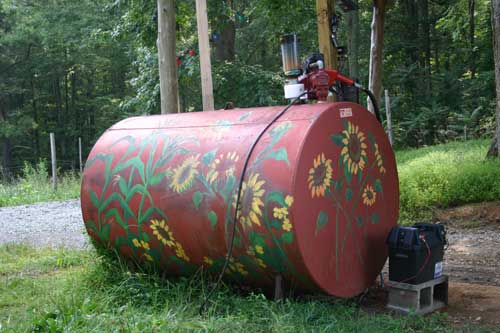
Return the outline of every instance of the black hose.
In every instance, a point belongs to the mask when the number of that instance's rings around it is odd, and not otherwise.
[[[374,109],[375,115],[380,124],[382,124],[382,120],[381,117],[380,112],[377,101],[373,93],[368,89],[361,86],[356,86],[360,89],[366,93],[369,97],[372,103]]]
[[[235,208],[231,231],[230,242],[223,267],[214,285],[205,298],[199,309],[199,314],[202,315],[207,303],[215,290],[217,289],[226,271],[232,256],[236,231],[236,227],[239,215],[238,213],[242,188],[242,186],[251,154],[262,137],[270,127],[292,107],[304,95],[308,92],[304,92],[293,100],[269,122],[259,134],[251,146],[246,156],[239,182]]]

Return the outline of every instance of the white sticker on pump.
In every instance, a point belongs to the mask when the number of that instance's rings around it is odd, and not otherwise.
[[[341,108],[340,111],[340,116],[341,118],[352,117],[352,109],[350,108]]]
[[[434,277],[435,279],[441,277],[443,270],[443,263],[442,261],[435,263]]]

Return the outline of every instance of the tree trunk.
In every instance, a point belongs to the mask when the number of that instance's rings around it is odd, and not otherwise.
[[[475,46],[475,15],[474,17],[475,9],[475,0],[469,0],[469,45],[470,49],[469,60],[470,65],[471,77],[474,78],[476,73],[475,58],[475,54],[474,50]]]
[[[6,135],[2,141],[2,162],[0,167],[3,167],[3,175],[7,178],[11,178],[11,171],[10,169],[12,161],[12,155],[11,157],[12,148],[10,139]],[[4,106],[3,102],[0,98],[0,124],[7,122],[7,115]]]
[[[495,156],[500,158],[500,0],[492,0],[492,20],[494,57],[495,63],[496,92],[497,101],[496,106],[496,128],[495,139],[493,140],[492,147],[495,147],[496,142],[496,149],[492,149],[488,152],[488,156]]]
[[[235,33],[236,35],[235,22],[231,18],[227,17],[222,18],[225,22],[224,27],[220,35],[219,40],[215,44],[215,55],[216,59],[221,61],[230,60],[234,60],[235,56]]]
[[[32,100],[33,116],[34,124],[35,122],[36,126],[33,130],[33,148],[36,162],[38,162],[40,155],[39,134],[38,128],[39,126],[38,109],[35,91],[34,79],[33,75],[30,81],[31,85]]]
[[[347,30],[348,37],[347,46],[349,57],[348,56],[349,66],[349,76],[355,79],[359,79],[359,44],[360,36],[359,13],[358,9],[347,13],[347,18],[348,32]],[[358,5],[358,0],[354,0],[355,4]]]
[[[373,17],[371,27],[371,43],[370,52],[369,75],[369,83],[368,87],[375,96],[377,104],[380,105],[381,94],[382,90],[382,65],[384,30],[385,8],[386,3],[385,0],[375,0],[373,8]],[[374,113],[374,107],[368,98],[368,108],[370,112]]]
[[[159,67],[161,106],[161,114],[174,113],[178,112],[178,83],[177,74],[176,51],[176,29],[175,6],[175,0],[157,0],[158,20],[158,37],[157,42]]]
[[[64,126],[65,126],[65,115],[63,111],[61,91],[60,88],[60,79],[58,75],[54,81],[53,85],[54,89],[54,95],[56,107],[57,119],[57,124],[56,135],[58,142],[60,142],[61,154],[61,158],[63,161],[66,156],[66,146]]]
[[[423,78],[425,97],[426,99],[430,97],[432,91],[431,78],[430,60],[431,56],[430,35],[430,22],[429,13],[428,0],[419,0],[420,31],[421,41],[420,45],[424,51],[424,55],[422,59],[422,66],[424,69],[424,80]]]

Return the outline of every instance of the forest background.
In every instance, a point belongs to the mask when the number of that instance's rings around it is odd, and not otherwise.
[[[56,137],[58,164],[63,170],[78,169],[78,138],[82,137],[84,157],[105,129],[127,116],[160,113],[160,105],[157,48],[157,9],[155,0],[0,0],[0,180],[8,179],[22,172],[24,162],[33,163],[50,157],[49,133],[54,132]],[[397,148],[418,147],[455,140],[492,137],[495,129],[495,81],[490,0],[397,0],[391,2],[386,13],[382,87],[390,92],[395,143]],[[316,2],[311,0],[275,1],[271,0],[207,1],[211,41],[215,107],[222,108],[229,102],[241,107],[285,104],[282,87],[283,82],[279,38],[283,33],[296,32],[300,35],[302,56],[317,51]],[[177,0],[176,4],[178,72],[182,113],[202,110],[200,74],[195,8],[195,0]],[[337,10],[341,18],[339,29],[339,44],[347,46],[349,57],[340,62],[340,71],[367,84],[368,72],[372,0],[359,0],[359,11],[347,13]]]

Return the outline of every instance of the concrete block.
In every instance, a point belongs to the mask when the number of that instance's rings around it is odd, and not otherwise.
[[[389,294],[387,308],[397,311],[404,314],[408,314],[412,311],[418,314],[424,314],[429,313],[444,307],[448,304],[448,276],[442,276],[440,277],[417,285],[391,281],[388,282],[388,286]]]

